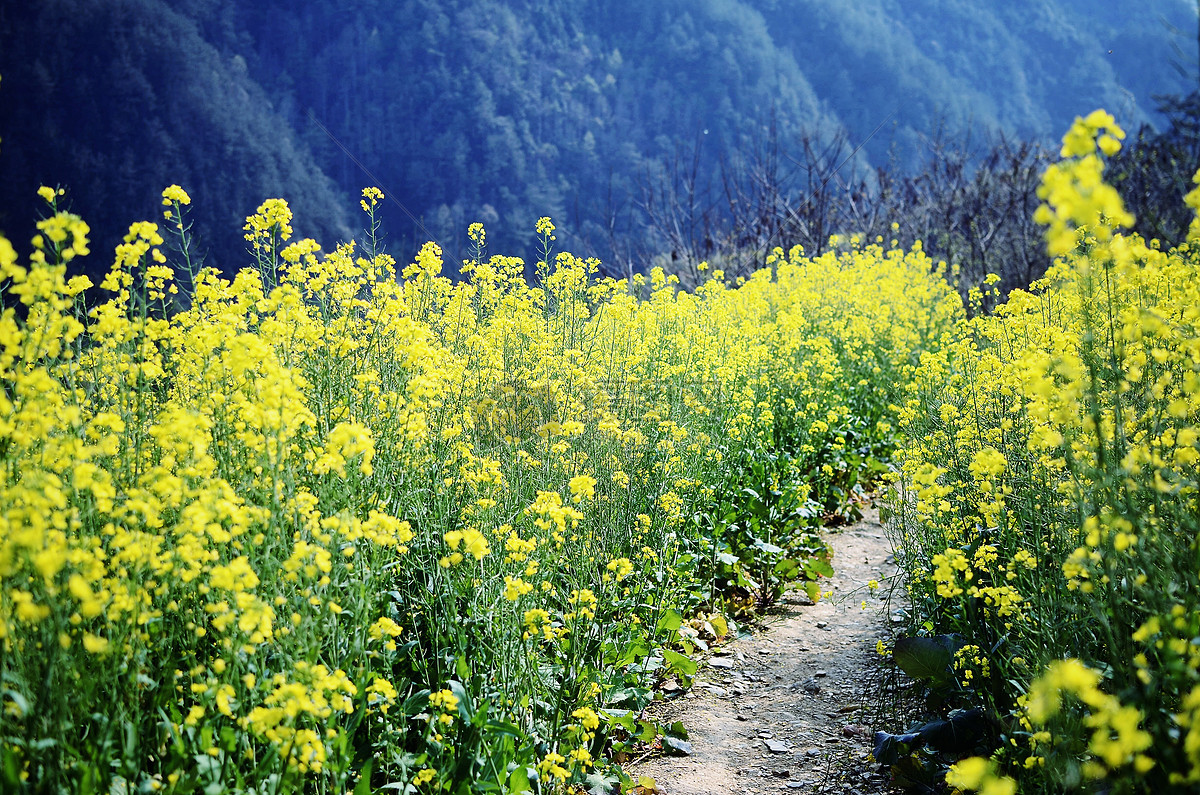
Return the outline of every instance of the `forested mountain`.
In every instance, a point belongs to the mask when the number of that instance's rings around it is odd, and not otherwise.
[[[285,195],[301,215],[300,230],[332,238],[352,234],[347,222],[350,204],[292,132],[285,118],[272,111],[266,92],[247,73],[243,57],[217,49],[203,37],[194,19],[158,0],[117,0],[113,2],[41,1],[27,4],[4,3],[0,20],[0,230],[22,242],[29,240],[37,199],[33,193],[39,184],[66,186],[70,206],[90,223],[95,233],[91,267],[100,269],[132,220],[159,218],[161,189],[174,182],[186,186],[198,202],[197,227],[211,253],[210,265],[240,265],[245,247],[241,229],[245,219],[266,196]]]
[[[856,0],[605,0],[361,0],[357,2],[196,0],[173,5],[159,0],[43,0],[0,5],[0,230],[22,240],[32,226],[33,192],[40,183],[67,186],[73,207],[96,228],[97,249],[111,249],[130,219],[156,216],[158,192],[178,182],[195,198],[194,219],[214,265],[242,260],[241,221],[267,196],[285,196],[297,212],[297,231],[331,243],[355,230],[354,199],[361,187],[376,182],[390,194],[384,224],[399,258],[430,237],[455,252],[470,221],[483,220],[495,248],[529,254],[535,218],[551,214],[559,224],[561,245],[603,256],[614,270],[644,266],[646,256],[669,244],[646,234],[650,218],[663,203],[719,205],[731,195],[728,185],[770,156],[797,163],[805,140],[843,167],[838,179],[869,178],[871,166],[902,169],[918,161],[930,140],[980,140],[993,133],[1052,141],[1076,115],[1104,105],[1129,127],[1156,120],[1154,94],[1191,91],[1174,66],[1193,74],[1196,9],[1188,0],[1139,0],[1098,4],[1076,0]],[[803,192],[812,174],[799,173],[792,189]]]
[[[1180,90],[1181,83],[1172,66],[1172,43],[1186,49],[1176,60],[1194,59],[1195,5],[1184,2],[1087,2],[1083,0],[1057,0],[1050,2],[974,2],[967,0],[863,0],[851,4],[834,0],[761,0],[749,3],[761,9],[776,42],[796,53],[815,91],[856,135],[865,134],[891,111],[896,135],[876,137],[867,147],[878,159],[895,140],[906,151],[920,149],[919,141],[941,123],[956,137],[972,126],[977,130],[998,129],[1019,137],[1037,139],[1061,135],[1074,116],[1103,106],[1132,128],[1150,119],[1155,106],[1153,94]]]

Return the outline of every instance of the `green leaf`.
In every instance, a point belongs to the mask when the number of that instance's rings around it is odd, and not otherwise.
[[[933,637],[900,637],[894,642],[893,659],[897,666],[912,678],[940,684],[950,680],[953,651],[949,636],[942,635]]]
[[[601,710],[601,715],[606,716],[610,724],[615,724],[624,728],[631,733],[635,730],[636,719],[632,710],[616,710],[607,708]]]
[[[430,692],[428,689],[422,689],[406,699],[402,708],[402,714],[411,717],[421,713],[427,709]]]
[[[831,564],[827,559],[821,558],[811,558],[805,561],[805,568],[807,575],[815,577],[816,575],[830,577],[834,576],[834,570]]]
[[[508,785],[508,793],[521,793],[533,791],[529,776],[529,769],[519,765],[512,770],[509,776]]]
[[[656,632],[677,632],[682,625],[683,621],[682,615],[673,609],[668,608],[662,612],[656,626]]]
[[[821,590],[820,585],[815,581],[811,580],[804,583],[804,590],[811,601],[815,602],[819,599]]]
[[[774,569],[775,574],[786,581],[794,580],[799,577],[803,569],[799,560],[788,558],[777,563]]]
[[[93,767],[89,766],[85,770],[79,785],[78,795],[92,795],[96,792],[95,771]],[[18,778],[17,783],[23,783]]]
[[[606,774],[600,771],[594,771],[583,780],[589,795],[609,795],[621,780],[619,776],[610,774]]]
[[[710,619],[710,623],[713,629],[715,636],[719,639],[725,636],[729,630],[728,624],[724,616],[718,614],[712,616]]]
[[[982,709],[956,710],[946,719],[938,719],[922,725],[913,732],[895,734],[879,731],[874,736],[874,755],[877,761],[885,765],[892,765],[910,754],[914,748],[927,746],[940,752],[952,754],[957,756],[972,750],[987,731],[987,720]]]
[[[18,691],[13,689],[0,690],[0,696],[10,699],[21,715],[28,715],[30,711],[30,706],[28,701],[24,695]]]
[[[613,666],[617,668],[623,668],[633,664],[648,654],[649,650],[644,644],[635,642],[630,644],[622,649],[622,650],[613,662]]]
[[[754,545],[758,549],[763,552],[772,555],[783,554],[783,549],[780,547],[771,543],[756,539]]]
[[[983,710],[976,708],[969,710],[957,710],[951,713],[947,719],[931,721],[918,730],[924,743],[940,751],[952,754],[961,754],[973,748],[986,733],[987,723]]]
[[[486,722],[486,729],[489,734],[495,734],[501,736],[510,737],[514,739],[520,739],[526,736],[524,732],[517,726],[508,722],[493,719]]]
[[[354,790],[354,795],[370,795],[371,791],[371,775],[372,761],[367,761],[360,771],[359,778]]]
[[[474,707],[472,699],[462,682],[455,680],[449,680],[448,687],[452,693],[458,700],[457,706],[460,717],[465,721],[470,721],[474,712]]]
[[[877,762],[883,765],[892,765],[896,763],[903,757],[910,753],[910,744],[920,739],[920,734],[916,732],[900,734],[893,734],[879,730],[874,737],[874,745],[873,754]]]
[[[653,700],[653,692],[649,688],[631,687],[615,689],[609,696],[609,703],[613,705],[628,705],[632,708],[639,711]]]
[[[684,655],[669,649],[663,649],[662,652],[664,660],[669,668],[689,678],[695,675],[698,669],[698,663]]]
[[[18,787],[22,784],[20,776],[20,770],[21,766],[16,753],[11,747],[6,744],[0,747],[0,779],[6,786],[6,791],[18,791]]]

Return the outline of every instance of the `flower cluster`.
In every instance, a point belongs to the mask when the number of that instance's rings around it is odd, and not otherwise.
[[[599,729],[613,712],[643,704],[661,670],[688,670],[688,655],[731,630],[725,614],[744,609],[736,584],[753,581],[765,589],[830,570],[803,517],[850,509],[869,459],[891,448],[902,385],[926,355],[945,346],[963,308],[925,254],[857,247],[809,259],[798,249],[772,252],[770,267],[735,287],[718,271],[692,293],[659,269],[629,280],[597,279],[597,261],[549,251],[556,231],[549,218],[538,221],[542,279],[531,286],[519,257],[485,256],[483,226],[468,229],[476,251],[460,282],[443,277],[440,248],[428,243],[400,273],[376,233],[380,190],[363,191],[366,237],[328,249],[293,235],[291,210],[282,199],[266,200],[244,224],[252,266],[234,273],[192,268],[188,194],[176,184],[163,191],[164,223],[136,222],[117,250],[98,297],[82,301],[90,282],[66,273],[88,250],[86,223],[59,211],[41,222],[28,264],[0,237],[4,306],[0,321],[0,738],[0,790],[188,791],[200,787],[282,792],[355,790],[361,774],[421,791],[468,787],[525,791],[540,776],[544,792],[581,783],[619,734]],[[750,491],[753,520],[719,528],[700,519]],[[981,457],[999,492],[1009,470]],[[973,571],[999,564],[972,558]],[[60,192],[44,189],[52,212]]]
[[[900,419],[906,437],[894,499],[899,557],[907,569],[915,630],[957,638],[962,645],[954,659],[964,702],[990,710],[1000,725],[1000,745],[990,760],[976,758],[957,765],[946,781],[960,788],[1007,793],[1015,781],[1041,792],[1101,779],[1115,791],[1165,791],[1200,779],[1197,757],[1175,740],[1192,720],[1192,696],[1200,679],[1200,622],[1194,617],[1200,594],[1196,554],[1200,402],[1200,254],[1190,240],[1171,249],[1119,231],[1132,223],[1115,190],[1103,181],[1104,158],[1118,151],[1123,134],[1109,114],[1099,111],[1076,121],[1064,139],[1062,161],[1044,174],[1039,213],[1055,265],[1030,291],[1014,291],[994,313],[971,319],[959,341],[924,359],[910,387]]]

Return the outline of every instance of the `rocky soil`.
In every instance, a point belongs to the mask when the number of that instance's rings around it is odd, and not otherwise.
[[[835,575],[821,585],[833,594],[812,605],[801,592],[790,592],[755,633],[725,644],[702,666],[690,690],[678,697],[654,704],[652,717],[661,721],[682,720],[689,730],[689,755],[651,753],[626,768],[632,775],[653,777],[657,791],[666,795],[709,795],[717,793],[807,793],[861,795],[889,792],[886,776],[870,758],[873,732],[890,727],[879,724],[889,674],[880,663],[875,644],[888,636],[889,609],[886,583],[896,572],[888,542],[875,510],[868,509],[863,519],[851,527],[825,531],[833,550]],[[886,584],[875,592],[867,586],[872,579]]]

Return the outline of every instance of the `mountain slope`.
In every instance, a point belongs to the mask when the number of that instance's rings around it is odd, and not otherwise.
[[[41,0],[34,4],[7,4],[0,19],[0,77],[0,230],[23,244],[31,234],[39,184],[66,186],[68,204],[92,225],[95,255],[89,258],[92,271],[106,270],[112,251],[132,220],[159,218],[161,189],[178,182],[192,195],[197,234],[212,253],[211,265],[239,267],[245,260],[241,226],[267,196],[286,195],[300,217],[296,232],[331,237],[350,235],[347,203],[282,118],[272,111],[267,94],[247,75],[243,59],[220,53],[202,38],[194,21],[156,0],[116,0],[104,3]]]
[[[726,212],[726,183],[771,155],[792,172],[791,191],[807,191],[799,142],[844,139],[830,157],[849,160],[838,178],[867,175],[867,166],[913,167],[931,142],[981,141],[994,132],[1051,143],[1074,116],[1104,105],[1130,128],[1155,119],[1153,94],[1191,91],[1173,66],[1194,49],[1196,7],[1185,0],[1121,1],[1096,8],[1083,0],[1021,0],[985,4],[966,0],[688,0],[585,2],[581,0],[373,0],[304,2],[201,0],[176,8],[160,0],[49,0],[0,7],[0,228],[21,240],[31,226],[30,201],[38,183],[63,183],[107,250],[131,219],[155,213],[159,189],[178,182],[195,197],[197,228],[220,264],[243,262],[240,220],[269,195],[286,196],[297,210],[297,231],[318,236],[329,246],[356,226],[353,197],[367,184],[378,183],[390,194],[383,221],[397,255],[405,259],[426,238],[442,241],[452,262],[470,222],[484,221],[494,248],[532,257],[534,221],[543,214],[559,221],[561,246],[604,256],[614,271],[640,267],[668,242],[647,233],[650,215],[666,205],[689,205],[680,221]]]

